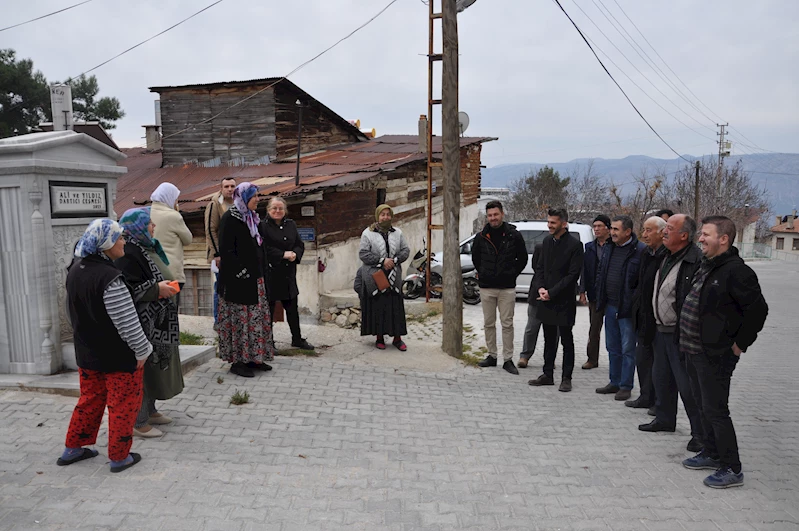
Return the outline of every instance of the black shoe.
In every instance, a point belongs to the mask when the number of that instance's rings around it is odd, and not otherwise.
[[[496,367],[497,365],[497,357],[487,356],[484,360],[478,363],[479,368],[480,367]]]
[[[273,368],[269,365],[265,363],[260,363],[250,362],[246,364],[247,367],[253,370],[267,371],[271,371]]]
[[[656,416],[656,410],[655,406],[652,406],[648,408],[647,413],[650,416]]]
[[[533,380],[528,381],[528,384],[532,386],[545,386],[554,385],[554,380],[552,376],[548,376],[543,374],[537,378]]]
[[[519,374],[519,372],[514,364],[512,360],[508,360],[503,363],[503,369],[512,374],[517,375]]]
[[[248,378],[254,377],[254,373],[252,369],[248,368],[246,364],[239,362],[233,364],[230,368],[230,372],[237,375]]]
[[[657,420],[654,420],[649,423],[639,425],[638,428],[640,431],[649,432],[675,432],[675,427],[663,424]]]
[[[649,408],[649,402],[642,400],[640,397],[634,400],[629,400],[625,402],[625,406],[632,408]]]
[[[292,340],[291,346],[297,348],[304,350],[313,350],[316,348],[305,339],[301,338],[297,340]]]
[[[572,384],[571,379],[563,378],[558,390],[561,392],[570,392],[572,389]]]
[[[703,449],[703,444],[696,437],[692,437],[687,446],[687,451],[695,453],[700,453]]]
[[[626,389],[619,389],[615,394],[615,400],[618,401],[624,401],[628,400],[631,396],[631,391]]]
[[[619,387],[609,383],[605,386],[601,388],[596,388],[596,393],[601,394],[614,394],[618,392],[619,391]]]

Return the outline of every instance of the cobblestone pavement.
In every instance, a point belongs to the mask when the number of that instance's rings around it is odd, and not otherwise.
[[[799,363],[795,303],[799,290],[799,264],[756,263],[772,311],[761,339],[744,356],[734,374],[731,407],[738,432],[747,483],[743,488],[715,491],[700,484],[706,472],[687,470],[680,465],[690,435],[686,417],[681,413],[676,434],[645,434],[635,428],[650,417],[593,391],[607,382],[606,358],[601,369],[575,372],[575,391],[566,395],[551,387],[535,389],[525,384],[539,369],[526,369],[516,378],[499,369],[464,368],[436,374],[350,364],[318,358],[277,358],[274,371],[247,380],[230,374],[219,360],[212,360],[187,376],[184,394],[163,404],[163,411],[176,419],[161,440],[136,440],[134,447],[144,461],[122,474],[109,474],[104,427],[97,446],[101,456],[67,467],[55,467],[75,398],[20,392],[0,392],[0,529],[327,530],[505,529],[620,530],[799,530],[799,392],[795,383]],[[249,391],[251,403],[235,407],[228,402],[235,390]],[[578,340],[578,363],[582,362],[583,340]]]

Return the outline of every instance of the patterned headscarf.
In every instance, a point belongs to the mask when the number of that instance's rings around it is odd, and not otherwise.
[[[76,246],[74,253],[75,257],[82,258],[94,254],[98,254],[112,248],[122,234],[122,230],[119,224],[111,219],[104,218],[92,221],[87,228]]]
[[[259,231],[260,218],[257,212],[249,209],[248,202],[258,193],[258,187],[248,182],[243,182],[237,186],[234,191],[233,198],[234,205],[231,209],[231,215],[246,223],[249,229],[251,236],[256,239],[259,246],[263,241]]]
[[[145,249],[154,251],[164,263],[165,265],[169,265],[169,261],[159,241],[151,236],[148,229],[151,218],[151,207],[134,208],[127,210],[120,219],[119,223],[125,235],[128,240],[138,244]]]
[[[150,198],[154,202],[160,202],[165,204],[171,208],[174,208],[180,194],[180,191],[174,184],[167,182],[162,183],[155,189]]]

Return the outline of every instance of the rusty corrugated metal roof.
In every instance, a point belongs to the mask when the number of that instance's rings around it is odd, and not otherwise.
[[[296,162],[289,160],[263,165],[232,167],[224,166],[207,168],[194,165],[161,168],[161,152],[146,152],[140,149],[122,149],[128,158],[120,163],[130,171],[118,180],[115,208],[119,215],[129,208],[146,203],[153,190],[162,182],[171,182],[181,190],[180,205],[184,212],[195,212],[206,207],[208,198],[219,189],[222,178],[233,177],[239,182],[247,181],[259,184],[259,195],[293,195],[365,180],[380,174],[382,170],[394,169],[410,163],[426,159],[427,154],[418,152],[418,137],[411,135],[392,135],[354,144],[340,146],[301,157],[300,166],[300,186],[294,186]],[[461,146],[467,146],[493,140],[493,138],[466,137],[461,139]]]

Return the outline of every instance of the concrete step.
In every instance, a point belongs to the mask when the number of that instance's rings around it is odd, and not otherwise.
[[[67,396],[79,396],[80,393],[78,371],[66,371],[52,375],[36,375],[10,374],[0,375],[0,389],[19,390],[57,394]],[[184,374],[216,356],[216,347],[209,345],[193,346],[181,345],[179,350],[182,368]]]

